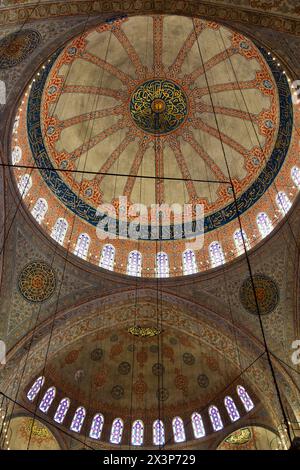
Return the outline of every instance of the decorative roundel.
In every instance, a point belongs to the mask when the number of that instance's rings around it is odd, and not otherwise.
[[[152,371],[153,375],[158,376],[159,376],[163,375],[165,370],[164,366],[160,363],[157,363],[152,366]]]
[[[197,379],[198,385],[202,388],[207,388],[209,384],[209,377],[208,379],[207,375],[203,374],[199,374]]]
[[[16,66],[20,63],[37,47],[41,40],[41,36],[37,31],[33,30],[23,30],[9,35],[0,40],[0,69],[4,69]]]
[[[103,350],[101,348],[97,348],[93,350],[90,355],[91,359],[91,360],[96,361],[100,361],[102,359],[103,355]]]
[[[188,365],[193,365],[195,362],[195,358],[193,354],[189,353],[188,354],[187,352],[183,354],[183,362]]]
[[[112,388],[111,393],[112,397],[117,400],[122,398],[124,395],[124,388],[122,386],[118,385],[117,385]]]
[[[166,401],[169,397],[169,393],[167,389],[165,388],[160,388],[159,390],[158,388],[156,395],[157,395],[157,399],[160,401]]]
[[[135,124],[142,130],[152,134],[167,134],[177,129],[184,121],[187,114],[187,100],[185,95],[180,86],[169,80],[163,79],[156,79],[154,80],[149,80],[139,86],[132,94],[130,102],[130,110],[131,116]]]
[[[18,286],[21,293],[25,299],[31,302],[43,302],[50,298],[54,292],[56,287],[56,277],[54,269],[46,263],[38,261],[35,261],[25,266],[21,272],[19,276],[18,282]]]
[[[269,314],[275,309],[278,304],[279,300],[279,292],[278,288],[276,284],[272,279],[265,275],[261,274],[257,274],[253,276],[253,280],[255,288],[256,296],[259,308],[260,314],[263,315]],[[257,309],[256,302],[252,282],[249,276],[243,283],[240,289],[240,300],[243,307],[250,313],[256,315],[258,314]]]
[[[118,369],[119,374],[124,375],[130,374],[129,373],[131,369],[131,366],[129,362],[123,362],[119,364]]]

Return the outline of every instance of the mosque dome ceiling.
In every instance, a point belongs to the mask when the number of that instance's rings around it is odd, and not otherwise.
[[[23,199],[30,212],[40,197],[46,199],[48,209],[40,223],[42,228],[51,235],[56,220],[63,217],[68,223],[67,235],[61,243],[72,252],[80,234],[88,234],[91,241],[86,259],[99,266],[102,247],[110,242],[116,250],[113,270],[126,274],[127,259],[131,250],[140,250],[143,259],[142,276],[156,276],[156,255],[159,250],[168,254],[170,276],[182,275],[182,255],[188,245],[189,237],[171,217],[171,229],[165,238],[170,205],[190,204],[193,223],[197,221],[197,204],[204,206],[204,246],[194,253],[198,272],[212,268],[209,249],[212,242],[218,241],[222,247],[225,261],[229,261],[242,253],[234,239],[234,233],[240,228],[238,214],[247,239],[247,249],[252,247],[263,238],[256,221],[259,213],[267,213],[272,229],[285,214],[276,203],[278,192],[285,191],[290,206],[298,192],[290,175],[297,161],[298,144],[293,125],[299,121],[298,111],[293,109],[289,80],[283,69],[266,50],[239,33],[213,22],[185,17],[157,15],[153,16],[123,17],[93,27],[56,51],[37,73],[23,96],[16,118],[12,139],[12,158],[16,165],[39,166],[37,171],[16,166],[14,173],[18,182],[29,172],[32,183]],[[165,205],[159,235],[153,237],[150,227],[151,215],[148,211],[141,220],[142,240],[111,236],[110,230],[121,233],[125,218],[133,204],[143,204],[148,208],[154,204]],[[96,228],[102,216],[104,205],[110,207],[108,231],[100,236]]]

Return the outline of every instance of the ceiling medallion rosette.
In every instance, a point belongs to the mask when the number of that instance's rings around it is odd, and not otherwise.
[[[35,261],[25,266],[19,275],[18,284],[19,289],[22,295],[27,301],[34,302],[43,302],[49,299],[53,294],[55,290],[56,286],[56,277],[54,269],[46,263],[38,261]]]

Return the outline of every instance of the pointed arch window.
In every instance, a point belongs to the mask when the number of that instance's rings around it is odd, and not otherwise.
[[[90,430],[89,436],[94,439],[100,440],[98,439],[100,439],[104,423],[104,418],[102,414],[99,413],[94,416]]]
[[[222,429],[223,429],[223,424],[218,408],[215,406],[210,406],[209,409],[209,414],[210,418],[214,431],[218,431]]]
[[[26,195],[27,195],[32,186],[32,179],[30,175],[28,174],[24,174],[26,175],[21,176],[20,180],[19,178],[18,187],[19,191],[23,199]]]
[[[276,197],[276,201],[277,205],[281,212],[284,217],[290,209],[292,205],[292,204],[289,198],[286,194],[285,192],[279,192]]]
[[[163,446],[165,443],[165,434],[164,425],[162,421],[160,420],[155,420],[153,424],[153,443],[154,445]]]
[[[45,381],[45,377],[43,376],[39,376],[41,377],[38,377],[30,389],[27,394],[27,397],[29,401],[33,401],[36,397],[43,386]]]
[[[142,256],[140,252],[138,251],[133,251],[129,253],[128,258],[127,269],[127,273],[128,275],[140,277],[141,276],[142,264]]]
[[[121,418],[116,418],[113,422],[111,430],[110,438],[110,442],[114,444],[120,444],[122,439],[123,428],[124,426],[123,422]]]
[[[215,241],[210,244],[209,249],[211,264],[212,267],[216,267],[221,265],[225,263],[225,259],[221,244],[217,241]]]
[[[51,237],[57,242],[62,245],[64,241],[65,236],[68,228],[68,222],[63,218],[58,218],[53,228],[51,233]]]
[[[132,445],[136,446],[140,446],[143,444],[144,434],[144,425],[142,421],[141,420],[138,420],[134,421],[132,426],[131,441]]]
[[[250,245],[249,240],[244,230],[242,229],[237,229],[234,233],[234,241],[236,248],[238,256],[239,255],[243,254],[245,252],[244,243],[247,250],[251,249],[250,248]]]
[[[194,436],[197,440],[198,439],[205,436],[205,431],[202,418],[200,414],[196,412],[194,412],[191,417],[192,424]]]
[[[43,398],[40,403],[39,408],[42,412],[47,413],[55,397],[56,393],[56,388],[54,387],[50,387],[45,393]]]
[[[193,250],[189,249],[188,249],[186,250],[185,250],[182,256],[183,272],[184,275],[188,275],[197,273],[198,271],[195,254]]]
[[[224,400],[224,403],[228,414],[232,422],[234,422],[240,419],[240,415],[234,401],[230,396],[226,396]]]
[[[76,246],[75,247],[74,254],[83,259],[86,259],[87,257],[89,247],[90,243],[90,237],[88,234],[84,233],[80,234],[77,240]]]
[[[103,248],[101,253],[100,264],[99,262],[100,267],[113,271],[114,269],[115,250],[114,246],[110,244],[106,244]]]
[[[33,216],[37,221],[39,223],[41,223],[43,220],[48,209],[48,205],[46,200],[42,198],[39,198],[36,202],[31,212]]]
[[[81,429],[86,415],[86,411],[84,407],[81,406],[76,409],[70,428],[73,431],[79,433]]]
[[[244,407],[247,412],[251,411],[254,407],[254,404],[245,388],[242,386],[238,385],[237,388],[237,392],[241,401],[242,402]]]
[[[296,166],[292,168],[291,172],[291,176],[294,183],[297,187],[299,190],[300,188],[300,169]]]
[[[156,271],[157,277],[162,278],[170,277],[169,276],[169,262],[168,255],[164,252],[158,252],[156,256]]]
[[[53,420],[60,424],[63,422],[70,406],[70,402],[69,398],[63,398],[60,402],[57,409]]]
[[[174,438],[175,443],[178,443],[183,442],[186,440],[185,433],[184,425],[183,421],[180,417],[176,416],[172,421],[172,425]]]
[[[12,151],[12,155],[11,156],[12,160],[12,164],[15,165],[20,162],[20,161],[22,157],[22,151],[21,147],[17,146],[15,146]]]
[[[265,213],[259,213],[257,217],[257,224],[262,237],[264,237],[268,235],[272,230],[272,224],[267,214]]]

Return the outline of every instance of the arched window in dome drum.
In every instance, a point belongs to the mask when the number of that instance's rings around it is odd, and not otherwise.
[[[18,186],[19,191],[23,199],[26,195],[27,195],[32,186],[32,179],[30,175],[29,174],[25,174],[19,179]]]
[[[184,426],[183,420],[179,417],[177,415],[172,421],[172,425],[174,438],[174,442],[177,443],[183,442],[186,440]]]
[[[88,234],[84,233],[80,234],[77,240],[76,246],[75,247],[74,254],[83,259],[86,259],[87,257],[89,247],[90,243],[90,237]]]
[[[22,151],[21,147],[17,146],[15,146],[12,151],[11,160],[12,160],[12,164],[15,165],[20,162],[20,161],[22,157]]]
[[[131,444],[135,446],[140,446],[143,444],[144,434],[144,425],[142,421],[141,420],[137,420],[133,422],[131,436]]]
[[[33,401],[36,397],[41,389],[45,381],[45,377],[43,376],[39,376],[41,377],[38,377],[30,389],[27,394],[27,397],[29,401]]]
[[[192,424],[194,435],[195,438],[197,439],[205,436],[205,431],[202,418],[200,414],[196,412],[194,412],[191,417]]]
[[[124,425],[122,419],[118,418],[116,418],[113,422],[111,430],[110,438],[110,442],[114,444],[119,444],[121,443],[123,430]]]
[[[244,407],[247,412],[251,411],[254,407],[254,404],[250,397],[248,393],[243,386],[238,385],[237,388],[237,392],[241,401],[242,402]]]
[[[218,431],[222,429],[223,429],[223,424],[218,408],[215,406],[210,406],[209,409],[209,414],[210,418],[214,431]]]
[[[183,270],[183,274],[186,275],[194,274],[198,272],[198,268],[197,267],[195,254],[193,250],[189,249],[188,249],[183,252],[182,258]]]
[[[164,252],[158,252],[156,256],[156,271],[157,277],[162,278],[170,277],[169,276],[169,262],[168,255]]]
[[[292,168],[291,172],[291,176],[293,181],[299,190],[300,188],[300,169],[296,166]]]
[[[115,250],[114,246],[110,244],[106,244],[103,248],[101,253],[100,264],[99,262],[100,267],[113,271],[114,269]]]
[[[215,241],[210,244],[209,249],[210,257],[211,261],[211,265],[212,267],[216,267],[221,265],[225,263],[225,259],[221,245],[218,241]]]
[[[63,422],[70,406],[70,400],[67,398],[63,398],[60,402],[54,416],[54,421],[55,421],[60,424]]]
[[[257,224],[262,237],[264,237],[268,235],[272,230],[272,224],[267,214],[265,213],[259,213],[257,217]]]
[[[131,251],[128,256],[127,271],[127,275],[135,276],[139,277],[141,276],[142,264],[142,257],[140,252],[138,251]]]
[[[63,218],[58,218],[53,228],[51,233],[51,237],[60,244],[62,245],[64,241],[65,236],[68,228],[68,222]]]
[[[237,229],[234,233],[234,241],[237,251],[238,255],[240,255],[244,253],[245,251],[244,244],[245,242],[246,249],[249,250],[250,248],[250,244],[247,236],[244,230],[240,229]]]
[[[90,430],[89,436],[94,439],[100,439],[104,423],[104,418],[102,414],[99,413],[94,416]]]
[[[162,421],[160,420],[155,420],[153,424],[153,443],[154,445],[163,446],[165,443],[165,434],[164,425]]]
[[[230,396],[226,396],[224,400],[224,403],[228,414],[232,422],[233,422],[237,421],[240,417],[240,415],[238,411],[234,401]]]
[[[36,202],[31,212],[32,216],[36,219],[38,223],[41,223],[43,220],[48,209],[48,205],[46,200],[42,198],[39,198]]]
[[[290,209],[292,205],[292,204],[289,198],[286,194],[286,193],[281,191],[281,192],[278,193],[276,197],[276,201],[277,205],[281,212],[284,217]]]
[[[55,397],[56,391],[55,387],[50,387],[45,393],[43,398],[40,403],[39,408],[42,412],[47,413]]]
[[[81,429],[86,415],[86,411],[84,407],[81,406],[76,409],[70,428],[70,429],[75,432],[79,433]]]

